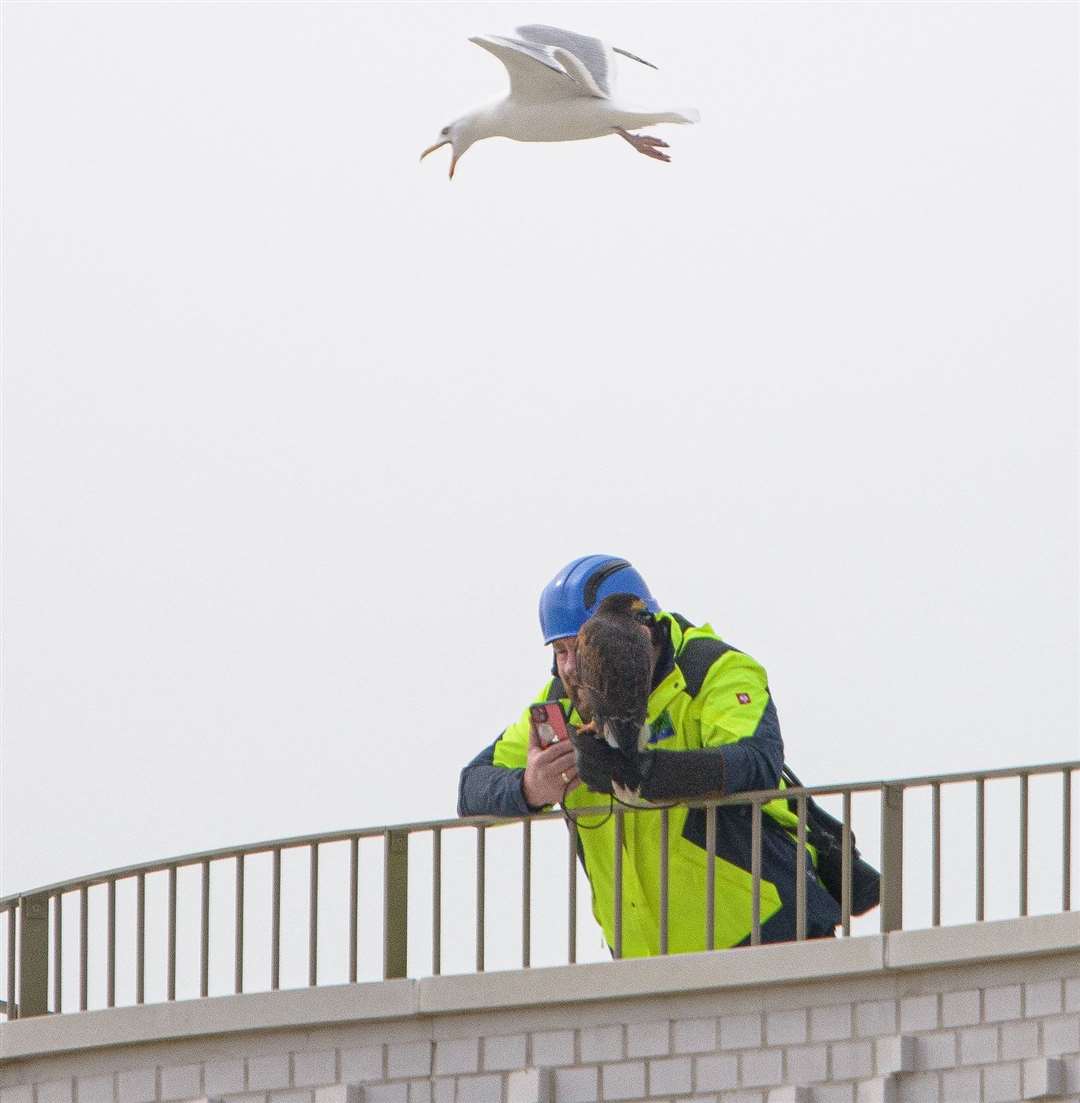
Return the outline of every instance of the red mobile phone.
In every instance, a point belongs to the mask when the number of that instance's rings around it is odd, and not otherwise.
[[[569,734],[565,718],[560,704],[556,700],[542,703],[537,703],[530,706],[530,715],[536,727],[541,747],[545,748],[557,741],[569,741]]]

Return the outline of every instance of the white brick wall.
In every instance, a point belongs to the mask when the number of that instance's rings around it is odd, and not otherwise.
[[[753,1015],[725,1016],[720,1019],[720,1045],[722,1049],[756,1047],[760,1045],[762,1038],[761,1014]]]
[[[524,1034],[484,1039],[483,1048],[483,1066],[485,1070],[511,1070],[525,1068],[528,1037]]]
[[[589,1028],[579,1032],[580,1060],[586,1063],[621,1060],[624,1056],[623,1045],[623,1027],[619,1025],[602,1027]]]
[[[299,1087],[333,1084],[337,1079],[337,1067],[336,1052],[332,1049],[327,1050],[298,1052],[293,1054],[293,1084]],[[213,1094],[207,1084],[207,1095]]]
[[[678,1054],[708,1052],[714,1050],[717,1045],[717,1023],[712,1019],[677,1020],[673,1026],[674,1052]]]
[[[0,1063],[0,1103],[564,1103],[1016,1103],[1030,1098],[1080,1103],[1080,950],[999,963],[958,965],[816,980],[793,976],[788,982],[603,999],[596,992],[578,1005],[484,1009],[299,1027],[255,1030],[37,1057]]]
[[[243,1059],[224,1059],[207,1062],[204,1067],[204,1089],[208,1097],[216,1097],[229,1093],[238,1093],[243,1091],[245,1086],[245,1068]],[[153,1098],[152,1089],[149,1098]]]
[[[534,1066],[551,1068],[575,1064],[575,1032],[572,1030],[539,1031],[532,1035],[532,1053],[531,1062]]]
[[[76,1097],[77,1103],[114,1103],[115,1093],[115,1073],[97,1076],[79,1077],[76,1082]]]
[[[156,1067],[143,1067],[119,1072],[117,1078],[117,1098],[120,1103],[151,1103],[158,1098],[157,1071]],[[9,1103],[5,1098],[1,1103]]]
[[[247,1085],[249,1089],[279,1089],[288,1087],[290,1083],[290,1066],[289,1053],[285,1053],[265,1055],[251,1058],[247,1061]],[[179,1098],[176,1096],[163,1096],[164,1099]]]
[[[191,1099],[201,1094],[202,1068],[196,1064],[162,1068],[159,1077],[159,1098],[164,1101]],[[284,1060],[287,1066],[288,1058],[286,1054],[283,1058],[274,1058],[274,1060]],[[45,1103],[39,1095],[38,1103]],[[286,1074],[284,1085],[288,1083]]]
[[[36,1103],[73,1103],[73,1081],[70,1076],[63,1079],[50,1081],[36,1086],[35,1093]]]
[[[633,1057],[667,1055],[671,1048],[671,1025],[669,1021],[665,1021],[628,1024],[626,1033],[627,1055]]]
[[[343,1083],[360,1083],[381,1080],[384,1074],[383,1053],[383,1046],[367,1046],[359,1048],[347,1048],[340,1052],[340,1073]],[[474,1046],[477,1041],[473,1039]]]

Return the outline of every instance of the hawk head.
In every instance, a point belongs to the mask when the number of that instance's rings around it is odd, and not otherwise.
[[[578,711],[596,735],[632,760],[639,750],[645,724],[653,664],[651,628],[653,617],[641,599],[631,594],[620,593],[608,596],[577,634],[577,682],[572,691]]]

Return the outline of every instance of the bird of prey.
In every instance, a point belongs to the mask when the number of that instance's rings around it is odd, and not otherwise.
[[[669,161],[666,142],[653,136],[630,133],[634,129],[661,123],[697,123],[697,110],[635,110],[613,98],[614,52],[653,68],[657,67],[628,51],[609,47],[599,39],[539,24],[517,27],[517,37],[475,36],[469,39],[501,60],[510,77],[510,93],[503,99],[470,112],[442,128],[438,140],[421,154],[421,158],[448,143],[452,148],[449,176],[452,180],[457,162],[467,149],[479,139],[500,136],[524,142],[580,140],[618,134],[642,154],[661,161]]]
[[[641,598],[620,592],[606,597],[596,612],[580,629],[576,642],[577,682],[573,690],[578,713],[588,722],[580,731],[590,730],[632,763],[649,738],[646,717],[653,667],[653,653],[649,623],[651,616]]]

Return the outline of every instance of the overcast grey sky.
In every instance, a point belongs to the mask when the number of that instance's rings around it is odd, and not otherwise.
[[[792,766],[811,784],[1050,761],[1077,756],[1077,8],[1071,4],[29,4],[3,4],[3,716],[0,887],[4,893],[132,861],[261,838],[453,815],[458,768],[515,717],[548,670],[535,619],[538,590],[566,559],[597,550],[631,557],[666,607],[705,621],[768,667]],[[503,69],[466,37],[538,19],[602,35],[662,67],[622,66],[626,94],[648,106],[700,108],[700,126],[656,128],[672,144],[673,164],[649,162],[617,139],[552,145],[481,142],[447,182],[447,150],[416,162],[446,122],[503,90]]]

